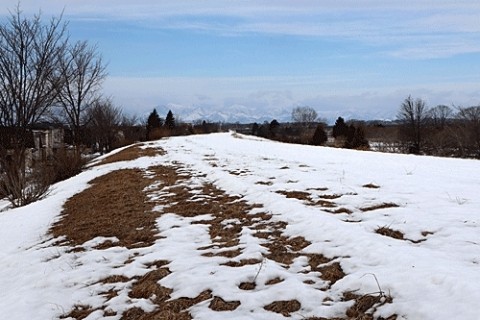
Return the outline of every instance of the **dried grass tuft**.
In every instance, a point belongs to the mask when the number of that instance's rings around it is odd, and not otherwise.
[[[242,282],[241,284],[240,282],[239,288],[242,290],[254,290],[256,286],[256,283],[254,282]]]
[[[58,318],[62,319],[73,318],[77,320],[81,320],[86,318],[93,312],[97,310],[98,309],[94,309],[90,306],[86,305],[75,305],[71,311],[68,314],[62,315]]]
[[[311,201],[311,197],[310,193],[302,191],[292,191],[278,190],[280,191],[276,191],[276,193],[281,194],[287,197],[288,198],[292,198],[296,199],[301,200]]]
[[[366,184],[361,187],[375,189],[377,189],[381,187],[377,185],[372,183],[368,183],[370,184]]]
[[[215,296],[209,305],[209,308],[214,311],[232,311],[236,309],[241,304],[240,301],[230,301],[228,302],[223,299],[220,297]]]
[[[404,240],[404,235],[401,231],[390,229],[392,228],[386,227],[385,226],[383,227],[377,228],[375,232],[381,235],[390,237],[395,239]]]
[[[334,262],[334,263],[320,267],[318,269],[321,273],[321,278],[326,281],[330,281],[330,286],[332,286],[339,280],[346,276],[341,267],[341,266],[338,262]]]
[[[132,288],[128,296],[132,298],[143,299],[148,299],[154,296],[157,303],[165,301],[168,298],[172,291],[171,289],[164,287],[158,284],[159,280],[171,273],[167,268],[161,268],[149,272],[137,280],[132,286]]]
[[[342,207],[340,208],[339,208],[332,210],[325,210],[328,212],[335,214],[343,214],[341,213],[351,214],[352,212],[352,211],[346,208]]]
[[[279,277],[277,277],[272,279],[271,279],[266,282],[265,281],[265,285],[272,285],[283,282],[285,280]]]
[[[394,203],[381,203],[383,204],[374,205],[366,207],[365,207],[359,209],[363,212],[372,211],[380,209],[393,208],[399,207],[400,206]]]
[[[276,301],[269,304],[265,306],[264,307],[265,310],[277,313],[279,313],[286,317],[290,317],[290,313],[296,312],[296,311],[300,310],[301,306],[300,302],[297,300],[286,300],[284,301]]]

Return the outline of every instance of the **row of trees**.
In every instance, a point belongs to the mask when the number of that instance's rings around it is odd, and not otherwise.
[[[91,122],[91,130],[100,132],[106,126],[120,118],[120,110],[114,107],[110,101],[101,98],[101,85],[106,76],[106,68],[96,48],[83,41],[72,43],[68,37],[67,24],[63,22],[61,17],[52,19],[47,23],[42,22],[40,15],[25,17],[18,6],[5,22],[0,25],[0,127],[8,129],[8,149],[4,144],[0,145],[0,172],[2,176],[2,182],[0,186],[6,194],[10,195],[14,205],[23,205],[38,198],[45,189],[45,185],[37,187],[38,183],[32,183],[29,179],[35,176],[34,168],[28,168],[25,161],[27,148],[31,135],[30,130],[36,123],[54,120],[69,126],[72,142],[76,147],[80,142],[81,133],[85,131],[85,125]],[[108,138],[103,137],[101,143],[108,144]]]
[[[252,127],[251,134],[284,142],[315,145],[325,145],[328,140],[327,126],[325,122],[318,118],[318,114],[313,108],[306,106],[300,107],[295,107],[292,111],[292,123],[284,124],[280,124],[277,120],[273,120],[269,123],[267,122],[262,125],[254,123]],[[339,117],[333,127],[332,135],[335,140],[334,145],[338,147],[356,149],[368,149],[369,145],[365,133],[363,126],[352,123],[347,124],[343,118]]]
[[[454,109],[445,105],[439,105],[430,109],[424,100],[419,98],[415,99],[409,96],[402,103],[399,110],[398,119],[400,123],[399,132],[399,137],[405,151],[417,154],[426,154],[463,157],[471,157],[480,158],[480,106],[464,107],[458,107]]]

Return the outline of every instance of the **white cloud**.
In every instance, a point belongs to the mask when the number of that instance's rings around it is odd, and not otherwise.
[[[383,51],[396,57],[409,58],[429,58],[446,57],[463,53],[480,52],[480,25],[478,21],[480,14],[480,2],[464,0],[460,1],[430,0],[411,1],[407,3],[403,0],[391,1],[367,0],[328,0],[324,1],[304,0],[291,0],[264,1],[253,0],[235,1],[211,0],[196,1],[164,0],[160,1],[148,0],[138,0],[134,2],[129,0],[62,0],[23,0],[20,5],[25,12],[36,12],[40,9],[47,14],[59,14],[65,9],[65,19],[111,19],[131,22],[152,28],[170,28],[209,32],[228,36],[255,33],[333,38],[358,41],[367,45],[385,47]],[[0,9],[0,14],[17,6],[17,0],[4,0]]]

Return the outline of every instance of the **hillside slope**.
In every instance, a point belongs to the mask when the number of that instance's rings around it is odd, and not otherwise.
[[[55,185],[46,199],[22,208],[0,212],[0,311],[4,319],[285,319],[477,319],[480,276],[480,199],[480,174],[478,161],[387,154],[285,144],[229,133],[171,138],[122,149],[98,159],[80,175]]]

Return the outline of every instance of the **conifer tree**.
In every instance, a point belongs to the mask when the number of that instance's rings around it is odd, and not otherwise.
[[[166,117],[165,122],[165,127],[166,127],[171,130],[173,130],[174,129],[176,125],[175,123],[175,119],[171,110],[170,109]]]
[[[157,109],[154,109],[147,119],[147,124],[146,128],[147,134],[147,140],[150,140],[152,137],[152,132],[156,129],[161,127],[162,125],[162,120],[159,116],[156,110]]]

